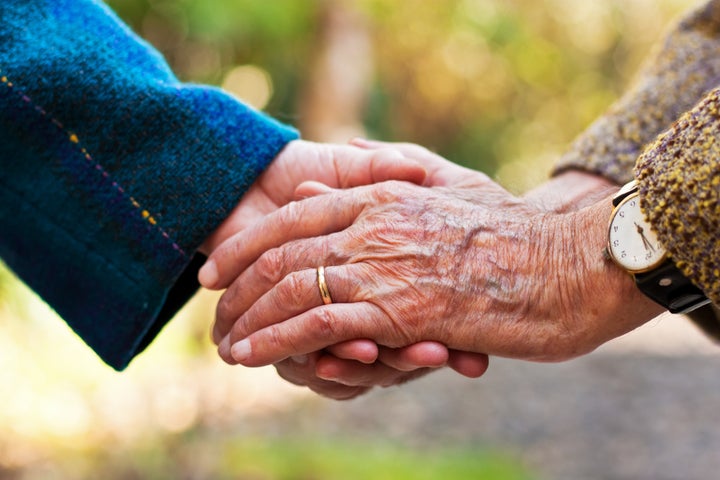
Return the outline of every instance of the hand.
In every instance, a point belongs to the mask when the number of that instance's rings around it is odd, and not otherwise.
[[[342,188],[382,181],[391,178],[421,183],[426,175],[425,168],[413,160],[406,158],[394,148],[377,148],[370,151],[351,146],[329,145],[295,140],[285,148],[253,185],[229,217],[203,245],[200,250],[208,254],[228,236],[250,225],[264,216],[293,200],[295,187],[305,180],[314,180]],[[379,384],[401,383],[406,377],[449,364],[466,376],[478,376],[486,369],[487,357],[457,352],[450,359],[446,347],[433,342],[426,342],[392,352],[377,347],[374,343],[366,340],[355,340],[328,347],[325,354],[317,353],[310,355],[312,361],[296,362],[292,361],[276,366],[283,377],[292,377],[294,383],[306,384],[318,392],[334,398],[348,398],[359,392],[358,388],[349,389],[341,383],[325,381],[316,377],[317,373],[329,378],[339,375],[355,383],[372,381]],[[217,343],[226,332],[221,335],[215,327],[212,337]],[[318,372],[309,370],[313,363],[317,364]]]
[[[218,249],[209,259],[222,267],[209,287],[229,287],[219,305],[217,322],[230,324],[240,317],[219,349],[223,358],[250,366],[266,364],[350,338],[368,338],[390,347],[400,347],[421,340],[435,340],[455,349],[537,360],[560,360],[580,355],[652,318],[660,310],[637,292],[629,277],[602,259],[606,222],[610,212],[609,198],[581,211],[565,214],[545,213],[530,201],[513,197],[483,175],[475,172],[459,188],[425,188],[394,182],[329,193],[323,197],[307,199],[268,217],[263,223],[243,232]],[[313,267],[324,263],[336,304],[321,307]],[[238,284],[253,285],[252,289],[239,290]],[[242,252],[232,247],[235,242],[244,245]]]
[[[426,177],[426,171],[418,162],[406,158],[396,150],[387,148],[373,151],[365,151],[349,146],[325,144],[296,140],[288,144],[254,183],[225,221],[208,237],[199,250],[207,255],[227,238],[295,199],[295,190],[302,182],[313,180],[340,188],[345,188],[393,179],[421,183]],[[362,351],[357,352],[363,357],[356,360],[369,362],[374,361],[368,346],[364,345]],[[212,337],[216,344],[227,332],[219,332],[217,328],[213,328]]]
[[[448,350],[444,345],[434,342],[421,342],[401,349],[380,348],[378,360],[370,364],[362,364],[356,361],[342,360],[342,355],[333,350],[331,355],[315,352],[305,355],[295,356],[273,364],[281,377],[300,386],[304,386],[321,395],[338,400],[352,399],[376,386],[386,387],[401,384],[424,375],[429,372],[449,364],[458,371],[473,377],[480,376],[487,369],[487,356],[462,352],[457,352],[448,357]],[[435,348],[434,354],[437,360],[435,365],[428,364],[425,368],[419,367],[431,357],[433,345]]]
[[[344,400],[346,394],[353,398],[353,392],[363,392],[375,385],[385,386],[396,385],[421,376],[430,371],[447,365],[462,375],[471,378],[478,378],[484,374],[488,366],[488,356],[483,354],[449,349],[436,342],[422,342],[405,348],[394,349],[378,346],[378,362],[370,365],[356,362],[355,358],[335,350],[331,350],[333,354],[319,357],[312,355],[315,366],[299,365],[291,359],[275,365],[280,375],[290,381],[303,385],[325,396]],[[370,150],[388,150],[399,151],[406,158],[416,159],[424,166],[428,173],[424,184],[430,186],[454,186],[472,187],[475,179],[472,171],[451,162],[418,145],[406,143],[390,143],[357,138],[351,141],[351,145]],[[314,182],[304,182],[295,193],[302,198],[327,193],[330,188],[326,185]],[[224,329],[228,331],[231,325],[226,325]],[[351,389],[339,388],[340,384]],[[328,383],[321,380],[333,380]]]
[[[577,210],[603,199],[617,190],[617,186],[603,177],[579,170],[568,170],[554,177],[526,194],[525,200],[546,211],[564,212]],[[446,364],[463,375],[472,378],[480,377],[488,367],[488,356],[456,350],[448,351],[438,344],[435,353],[428,343],[423,350],[418,348],[421,344],[416,346],[396,350],[379,346],[380,358],[395,369],[394,374],[400,371],[411,372],[424,366],[424,370],[441,367]],[[466,191],[473,188],[473,183],[484,180],[472,171],[450,162],[418,145],[406,143],[393,143],[356,139],[350,144],[367,149],[397,149],[407,158],[417,159],[429,172],[424,184],[428,186],[449,186],[464,187]],[[330,380],[336,383],[326,382],[309,387],[326,396],[334,396],[334,387],[338,384],[366,389],[372,384],[385,384],[379,375],[368,375],[368,371],[375,371],[377,364],[369,366],[350,360],[344,360],[342,353],[324,356],[313,370],[319,379]],[[326,193],[331,189],[324,185],[304,183],[297,192],[306,197]],[[286,372],[284,366],[290,364],[289,370],[298,370],[295,362],[281,362],[277,367],[281,376],[287,378],[292,375]],[[397,377],[395,383],[400,383],[403,378]]]
[[[272,212],[296,199],[295,190],[302,182],[314,180],[336,188],[345,188],[390,180],[401,180],[421,184],[426,177],[427,173],[424,167],[416,161],[405,157],[396,149],[386,148],[372,151],[362,150],[353,146],[325,144],[297,140],[289,143],[252,185],[225,221],[208,237],[199,250],[207,256],[226,239]]]

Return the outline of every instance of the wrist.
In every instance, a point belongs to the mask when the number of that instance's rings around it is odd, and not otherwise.
[[[616,192],[618,188],[616,184],[606,178],[592,173],[579,170],[568,170],[551,178],[544,183],[524,195],[524,199],[534,206],[544,211],[559,213],[565,213],[578,210],[586,206],[590,206]]]
[[[602,344],[632,330],[661,313],[662,309],[642,294],[637,288],[632,277],[605,257],[604,250],[607,240],[608,219],[612,211],[610,196],[590,206],[565,214],[545,213],[537,224],[535,237],[539,239],[528,263],[534,265],[535,275],[534,287],[527,296],[526,316],[534,319],[536,348],[528,359],[539,361],[563,361],[589,353]]]
[[[607,242],[609,220],[612,212],[611,197],[607,197],[569,216],[574,239],[574,250],[578,258],[580,267],[575,270],[579,275],[568,279],[578,290],[576,298],[581,299],[581,304],[574,307],[580,308],[582,325],[579,329],[585,339],[585,343],[590,351],[603,343],[633,330],[663,312],[663,309],[640,292],[632,276],[608,259],[604,252]]]

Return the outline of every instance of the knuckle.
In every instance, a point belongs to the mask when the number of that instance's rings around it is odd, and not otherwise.
[[[285,265],[285,258],[284,249],[280,248],[274,248],[262,254],[256,263],[255,270],[256,273],[261,280],[268,284],[277,284],[283,276]]]
[[[287,228],[292,228],[293,224],[297,223],[302,217],[302,208],[299,202],[293,201],[287,204],[281,209],[277,211],[280,226],[284,226],[283,225]]]
[[[275,301],[280,303],[275,307],[280,307],[288,302],[295,304],[296,302],[307,289],[302,280],[301,274],[297,272],[294,272],[288,275],[276,286],[278,295],[276,296]]]
[[[393,187],[402,188],[402,183],[394,180],[387,180],[382,182],[371,185],[363,196],[358,198],[358,203],[362,203],[365,209],[374,209],[381,205],[391,204],[398,198]]]
[[[342,237],[328,236],[317,239],[315,252],[308,252],[323,260],[327,266],[342,265],[349,261],[353,256],[356,249],[346,243],[346,239],[353,239],[353,233],[347,233]]]
[[[335,317],[328,308],[318,308],[314,310],[313,323],[313,329],[320,338],[325,339],[334,339],[338,337],[339,331],[338,327],[339,323],[335,321]]]
[[[282,351],[286,344],[284,337],[277,325],[271,325],[264,330],[264,343],[266,344],[269,351]]]

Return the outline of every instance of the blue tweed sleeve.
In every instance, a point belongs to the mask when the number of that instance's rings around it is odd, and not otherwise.
[[[0,162],[0,255],[7,265],[48,303],[104,361],[119,371],[150,343],[164,325],[197,289],[196,275],[201,259],[195,249],[225,218],[261,171],[289,141],[297,137],[297,132],[256,111],[215,88],[180,83],[157,52],[131,32],[102,2],[95,0],[1,0],[0,5]]]

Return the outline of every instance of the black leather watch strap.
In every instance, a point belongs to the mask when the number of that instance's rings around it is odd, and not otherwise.
[[[674,264],[669,258],[659,267],[649,272],[635,275],[636,284],[643,293],[656,302],[665,307],[672,313],[676,314],[689,312],[710,302],[703,292],[690,282]]]

